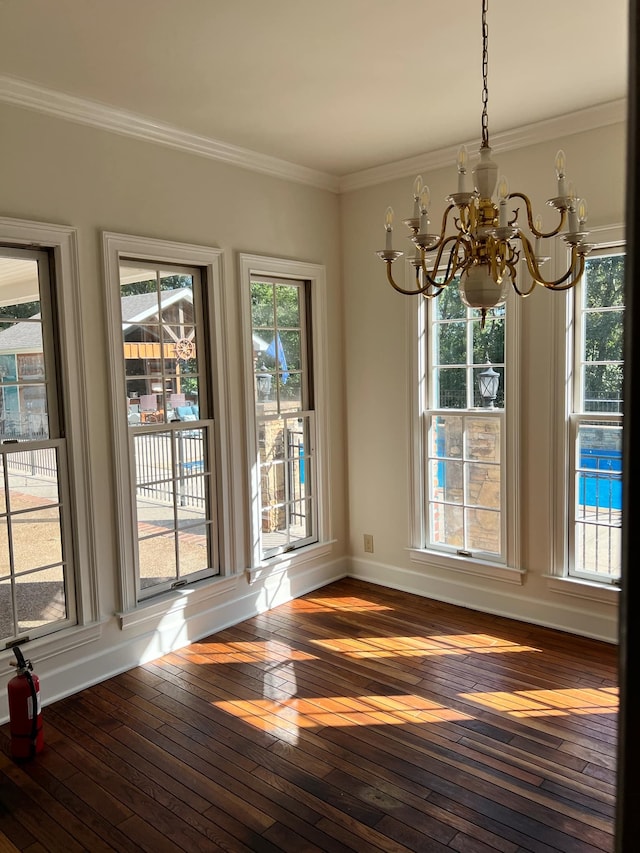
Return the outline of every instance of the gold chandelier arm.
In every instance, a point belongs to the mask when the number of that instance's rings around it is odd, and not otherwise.
[[[520,287],[517,281],[517,259],[507,264],[507,265],[511,274],[511,282],[516,294],[524,298],[530,295],[538,282],[536,278],[532,276],[529,288],[526,290]]]
[[[458,273],[464,267],[469,250],[461,235],[447,237],[441,242],[437,253],[434,268],[436,275],[445,249],[448,244],[453,243],[450,252],[449,268],[442,282],[431,276],[424,261],[424,250],[422,253],[423,257],[419,264],[416,263],[416,287],[412,289],[403,288],[394,281],[391,268],[393,260],[386,260],[387,276],[388,281],[395,290],[404,295],[422,295],[428,298],[432,298],[440,294],[447,285],[451,283]],[[458,252],[462,246],[464,258],[461,263],[458,258]],[[427,283],[420,287],[420,272]]]
[[[557,236],[565,225],[567,214],[565,209],[560,210],[560,219],[559,223],[555,229],[549,232],[543,232],[536,229],[534,222],[530,199],[522,193],[518,192],[509,193],[508,199],[519,198],[523,200],[525,204],[527,213],[527,220],[529,229],[535,237],[546,238]]]
[[[453,204],[449,204],[446,208],[444,212],[442,217],[440,233],[439,242],[437,246],[441,245],[442,242],[447,229],[447,222],[449,214],[454,208],[456,206]]]
[[[454,243],[449,251],[449,258],[448,269],[445,275],[444,280],[440,282],[431,277],[423,260],[421,266],[423,276],[435,287],[443,289],[455,278],[461,268],[464,268],[469,251],[466,242],[460,234],[456,235],[451,235],[442,241],[439,247],[434,262],[433,267],[436,277],[446,245]],[[461,263],[459,260],[458,252],[462,247],[464,257]]]
[[[428,281],[424,287],[419,287],[419,271],[420,267],[416,267],[416,283],[418,286],[414,289],[406,289],[399,286],[393,279],[391,268],[392,261],[386,261],[387,273],[387,278],[392,287],[398,292],[404,295],[421,295],[430,298],[438,295],[444,287],[442,283],[433,282],[427,275]],[[437,292],[430,293],[426,292],[433,286],[438,288]],[[421,265],[424,269],[424,264]]]
[[[540,272],[535,254],[526,236],[519,231],[517,236],[521,239],[527,268],[534,282],[554,291],[562,291],[570,289],[578,282],[584,273],[585,261],[585,253],[579,251],[578,245],[572,245],[570,262],[567,272],[561,277],[554,281],[546,280]]]

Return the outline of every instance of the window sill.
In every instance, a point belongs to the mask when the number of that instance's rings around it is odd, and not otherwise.
[[[315,543],[295,551],[281,554],[264,561],[257,566],[246,570],[247,579],[249,584],[276,575],[281,574],[317,559],[329,555],[332,551],[335,540],[330,540],[320,543]]]
[[[217,578],[194,584],[190,587],[171,591],[150,600],[141,602],[135,608],[128,611],[116,613],[122,630],[151,626],[160,620],[182,615],[187,608],[201,607],[209,603],[209,601],[235,588],[237,584],[237,576]]]
[[[95,641],[101,637],[103,626],[99,623],[93,623],[86,626],[72,626],[63,630],[34,639],[20,646],[25,658],[32,658],[40,663]],[[9,661],[14,660],[14,655],[12,649],[6,649],[6,670],[10,669]]]
[[[606,604],[618,605],[621,590],[619,586],[609,584],[605,585],[581,579],[553,576],[546,576],[548,588],[553,592],[559,593]]]
[[[455,571],[499,581],[519,585],[523,584],[525,572],[519,569],[487,561],[473,560],[463,556],[448,554],[420,549],[409,549],[411,562],[417,563],[449,571]]]

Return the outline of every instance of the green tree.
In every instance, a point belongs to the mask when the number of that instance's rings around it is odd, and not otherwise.
[[[273,351],[276,355],[278,336],[284,353],[285,364],[280,364],[275,356],[264,351],[260,353],[257,367],[277,376],[280,399],[300,400],[302,376],[302,313],[301,298],[304,292],[298,285],[267,282],[251,281],[251,304],[253,332],[268,345],[274,343]]]
[[[0,307],[0,318],[15,319],[21,319],[33,317],[39,313],[40,309],[40,301],[31,301],[22,303]],[[4,322],[0,321],[0,332],[14,325],[12,322]]]
[[[476,365],[473,372],[474,380],[474,405],[481,405],[477,383],[477,374],[483,370],[488,359],[501,376],[495,406],[501,408],[504,404],[504,307],[499,307],[488,312],[483,329],[480,311],[474,310],[469,313],[461,299],[457,279],[449,284],[435,300],[434,311],[435,319],[452,322],[436,323],[433,328],[437,337],[437,363],[442,366],[439,372],[439,406],[445,408],[466,408],[468,374],[465,366],[469,363]],[[467,333],[469,318],[472,324],[472,348],[468,353]]]
[[[583,373],[585,410],[590,411],[621,411],[623,373],[623,323],[624,301],[625,259],[623,254],[616,255],[596,256],[587,259],[584,297],[585,317],[583,358],[587,362]]]

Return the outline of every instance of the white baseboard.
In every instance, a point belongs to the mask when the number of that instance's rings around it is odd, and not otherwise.
[[[618,642],[617,606],[602,608],[592,602],[558,596],[558,602],[533,596],[523,587],[518,587],[516,593],[502,584],[486,581],[480,585],[457,574],[450,578],[443,578],[442,574],[430,573],[427,568],[409,569],[358,558],[351,558],[348,576],[372,583],[411,593],[435,600],[566,632],[614,644]]]

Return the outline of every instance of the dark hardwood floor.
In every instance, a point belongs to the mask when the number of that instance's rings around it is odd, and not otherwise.
[[[612,851],[615,792],[614,766],[617,705],[617,651],[608,645],[491,616],[346,579],[45,708],[45,751],[28,764],[18,764],[7,757],[8,726],[0,728],[0,850],[45,851],[278,851],[466,853],[520,853]]]

